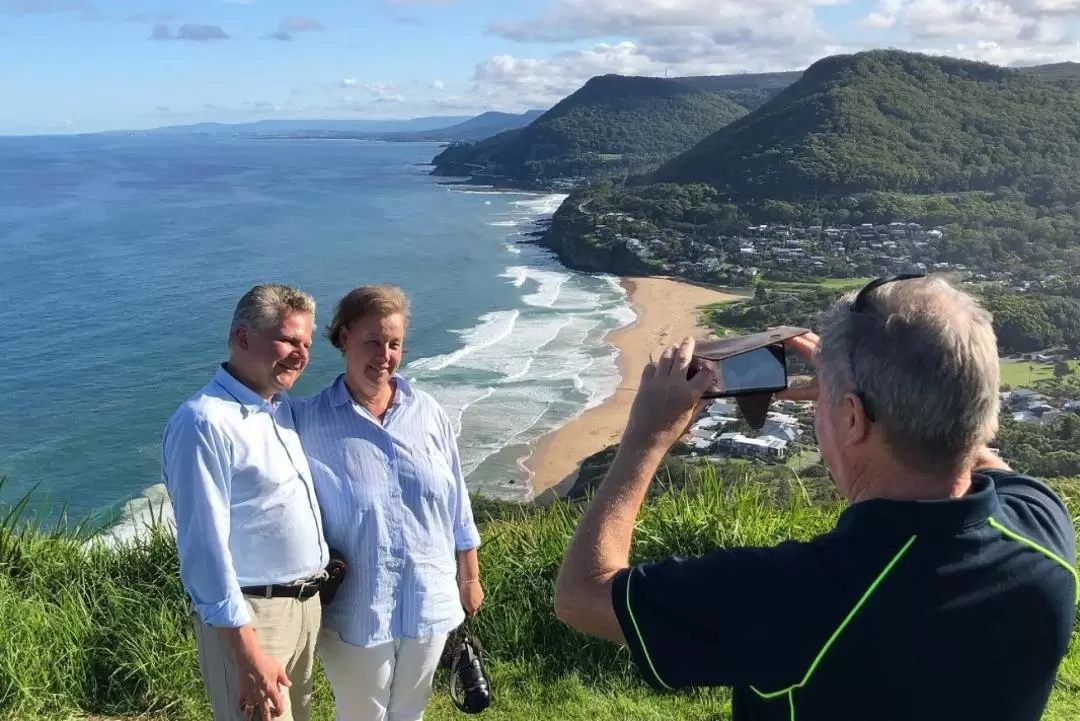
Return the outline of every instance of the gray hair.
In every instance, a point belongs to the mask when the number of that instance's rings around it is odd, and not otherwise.
[[[997,343],[991,315],[971,296],[940,275],[889,282],[868,293],[862,313],[850,312],[856,293],[848,293],[823,316],[819,349],[820,373],[834,407],[841,403],[845,393],[856,392],[872,412],[897,460],[916,470],[927,472],[953,472],[963,467],[977,448],[990,441],[997,433],[999,406],[999,365]]]
[[[258,331],[270,328],[281,322],[286,313],[303,313],[314,317],[317,303],[312,296],[295,288],[280,284],[261,284],[252,288],[240,299],[235,309],[229,334],[228,346],[232,348],[236,330],[242,326]]]

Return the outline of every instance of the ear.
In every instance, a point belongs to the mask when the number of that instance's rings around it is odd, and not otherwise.
[[[846,443],[850,445],[860,444],[868,439],[870,434],[870,423],[861,400],[855,394],[846,393],[840,410],[841,428],[844,434]]]
[[[242,350],[247,350],[249,347],[249,328],[242,326],[236,329],[234,338],[235,340],[235,345]]]
[[[349,331],[347,327],[343,326],[338,333],[338,341],[341,347],[341,350],[343,353],[347,350],[349,337]]]

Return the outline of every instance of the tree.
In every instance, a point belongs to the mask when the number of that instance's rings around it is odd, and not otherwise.
[[[1076,414],[1068,413],[1062,417],[1061,432],[1061,439],[1067,441],[1071,440],[1075,436],[1080,425],[1080,421]]]
[[[763,283],[757,283],[755,289],[755,295],[754,297],[755,301],[763,303],[769,301],[769,293],[766,287]]]
[[[1055,364],[1054,371],[1054,377],[1060,379],[1069,375],[1073,372],[1071,367],[1066,361],[1059,361]]]

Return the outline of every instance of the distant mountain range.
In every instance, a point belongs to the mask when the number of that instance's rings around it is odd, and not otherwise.
[[[314,119],[282,120],[273,119],[244,123],[228,124],[211,122],[132,131],[110,131],[106,134],[173,135],[237,135],[261,137],[300,138],[377,139],[407,141],[464,141],[479,140],[504,131],[525,126],[542,115],[544,110],[531,110],[521,114],[490,111],[477,116],[436,116],[407,119],[375,120]]]
[[[355,119],[270,119],[244,123],[229,123],[210,122],[185,125],[165,126],[151,129],[130,131],[109,131],[113,133],[138,134],[252,134],[285,133],[304,131],[325,131],[379,133],[386,132],[411,132],[426,131],[450,126],[470,120],[472,116],[433,116],[407,119],[369,120]]]
[[[435,174],[447,176],[467,176],[477,181],[526,187],[542,187],[553,179],[577,180],[645,173],[763,103],[801,76],[798,72],[673,78],[606,75],[595,77],[524,128],[508,131],[478,142],[451,146],[434,158]]]

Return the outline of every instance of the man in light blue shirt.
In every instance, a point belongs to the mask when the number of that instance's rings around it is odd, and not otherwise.
[[[287,392],[307,367],[316,307],[312,297],[285,285],[257,285],[237,303],[229,336],[230,355],[211,381],[176,410],[165,429],[162,444],[162,474],[175,510],[181,580],[191,600],[201,670],[216,721],[281,718],[302,721],[309,719],[315,644],[321,624],[320,586],[330,557],[309,469],[292,421]]]

